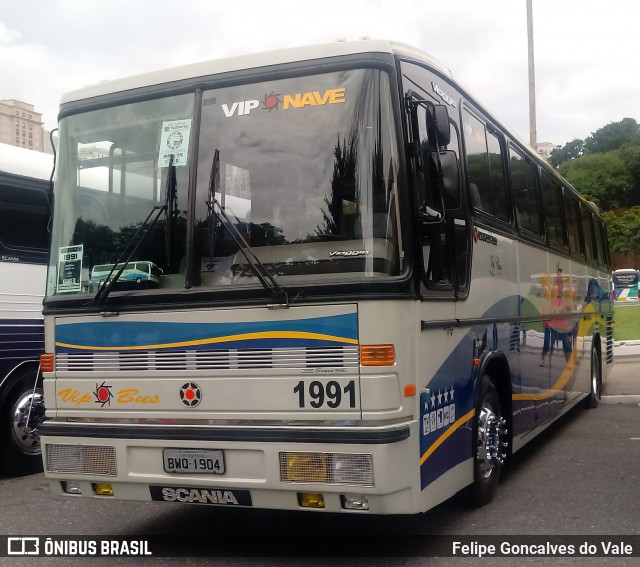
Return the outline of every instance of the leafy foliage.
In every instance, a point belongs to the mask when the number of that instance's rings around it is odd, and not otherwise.
[[[605,216],[612,254],[640,254],[640,127],[634,118],[625,118],[619,122],[613,122],[599,129],[584,140],[576,139],[553,151],[549,161],[573,185],[587,198],[596,202],[604,211],[608,211]],[[622,214],[615,215],[612,211],[618,209],[629,209]]]
[[[624,162],[618,151],[608,151],[610,152],[585,155],[580,158],[564,162],[559,168],[561,174],[587,198],[594,201],[604,210],[609,210],[633,205],[630,192],[631,180]]]
[[[611,254],[640,254],[640,206],[636,206],[629,209],[619,216],[617,216],[611,211],[604,213],[609,239]]]

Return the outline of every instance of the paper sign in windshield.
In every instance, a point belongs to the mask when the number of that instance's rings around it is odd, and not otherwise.
[[[57,293],[72,292],[78,292],[82,291],[82,284],[81,279],[82,271],[83,245],[60,247],[59,252]]]
[[[180,120],[163,122],[161,137],[158,163],[159,167],[168,167],[172,155],[173,157],[173,166],[186,166],[188,162],[188,153],[191,124],[191,119]]]

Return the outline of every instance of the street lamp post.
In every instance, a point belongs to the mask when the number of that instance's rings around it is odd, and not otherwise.
[[[537,151],[536,117],[535,94],[535,81],[534,58],[533,27],[532,4],[532,0],[526,0],[527,16],[528,53],[528,66],[529,88],[529,111],[530,133],[530,144],[533,149]]]

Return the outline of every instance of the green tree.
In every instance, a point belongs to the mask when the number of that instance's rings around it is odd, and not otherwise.
[[[566,143],[563,147],[552,150],[549,158],[549,162],[552,166],[557,168],[563,162],[580,157],[582,155],[584,148],[584,141],[580,139],[574,139],[573,141]]]
[[[562,163],[559,169],[562,175],[587,198],[594,201],[604,210],[609,210],[634,205],[631,179],[625,164],[618,151],[610,151],[605,153],[590,154]]]
[[[624,163],[631,181],[631,197],[632,205],[640,205],[640,133],[635,142],[627,145],[620,149],[620,156]]]
[[[640,205],[629,209],[619,216],[617,216],[612,212],[605,212],[604,216],[607,228],[610,250],[612,254],[631,254],[640,255]]]
[[[584,149],[585,153],[600,153],[618,149],[625,145],[634,141],[638,136],[640,129],[635,119],[631,118],[625,118],[619,122],[613,122],[599,129],[586,139],[584,143]]]

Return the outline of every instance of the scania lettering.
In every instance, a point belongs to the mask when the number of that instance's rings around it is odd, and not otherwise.
[[[445,68],[417,50],[388,41],[364,40],[304,47],[203,63],[107,82],[64,95],[60,109],[60,136],[45,313],[47,419],[41,429],[46,477],[55,496],[120,499],[368,515],[421,513],[462,491],[470,502],[483,505],[493,498],[503,465],[527,442],[577,405],[595,406],[613,359],[609,249],[601,213],[491,114]],[[122,285],[121,276],[139,265],[154,266],[154,285]],[[97,285],[85,285],[88,273],[98,278]]]

